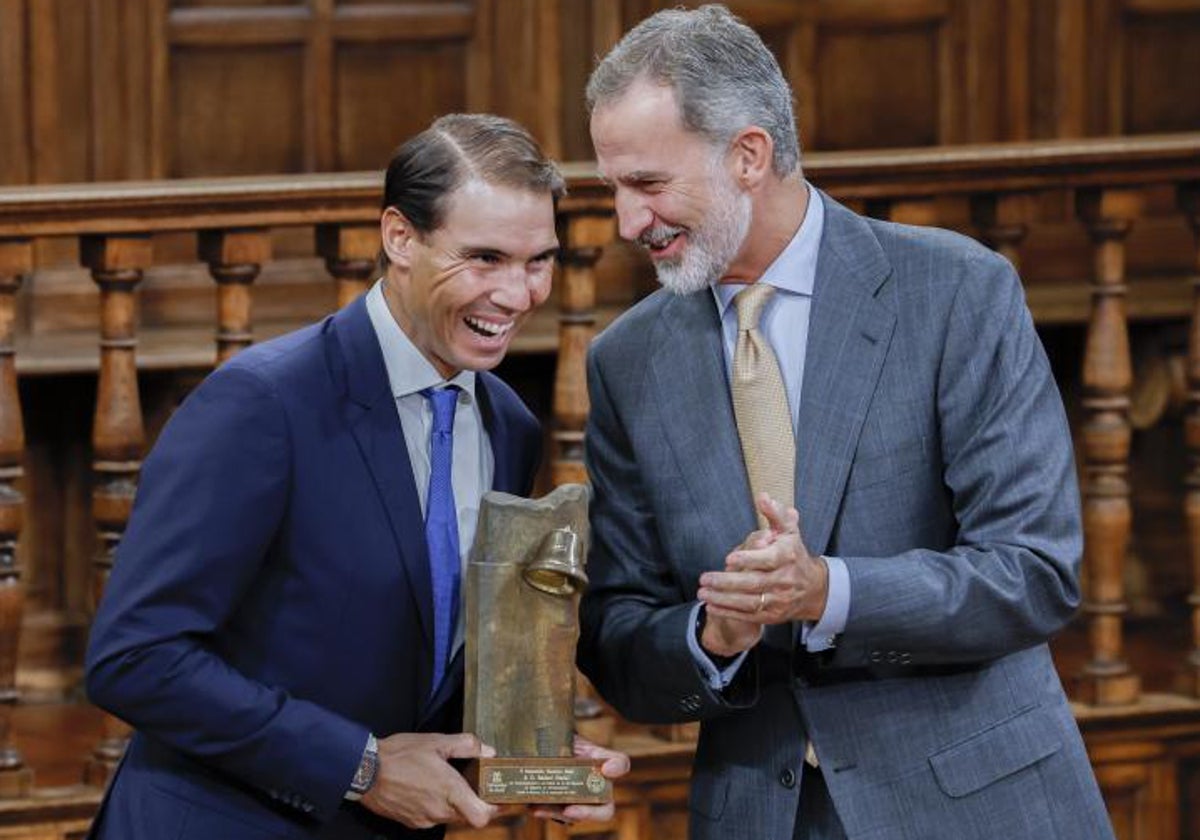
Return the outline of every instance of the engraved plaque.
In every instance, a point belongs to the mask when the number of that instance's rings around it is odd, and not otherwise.
[[[587,580],[584,569],[588,545],[587,487],[570,483],[535,501],[492,491],[484,495],[464,583],[466,626],[464,728],[497,749],[497,758],[474,761],[467,773],[481,798],[492,803],[597,804],[612,801],[611,783],[599,772],[599,761],[574,757],[575,649],[578,638],[578,603]]]

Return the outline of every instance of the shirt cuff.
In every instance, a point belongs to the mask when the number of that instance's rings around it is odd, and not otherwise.
[[[817,623],[803,622],[801,629],[801,641],[809,652],[820,652],[834,647],[837,636],[844,631],[848,615],[850,595],[850,585],[848,571],[843,559],[835,557],[824,557],[828,570],[828,590],[825,610]]]
[[[704,649],[700,645],[697,631],[700,611],[702,604],[698,602],[691,611],[687,627],[687,641],[688,647],[707,685],[714,691],[721,691],[733,681],[749,651],[741,651],[725,668],[718,668]]]

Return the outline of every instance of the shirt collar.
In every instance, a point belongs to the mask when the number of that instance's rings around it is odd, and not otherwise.
[[[780,290],[811,297],[815,284],[816,269],[820,243],[823,231],[824,209],[820,193],[805,181],[809,199],[804,218],[799,228],[787,245],[761,276],[758,282],[766,283]],[[719,311],[722,315],[736,294],[744,288],[744,284],[713,284],[712,289]]]
[[[432,364],[417,348],[409,337],[399,326],[389,310],[383,294],[383,279],[379,279],[366,295],[367,311],[381,348],[392,394],[397,399],[417,393],[427,388],[435,388],[450,384],[456,385],[472,400],[475,395],[476,372],[464,369],[448,380],[443,378]]]

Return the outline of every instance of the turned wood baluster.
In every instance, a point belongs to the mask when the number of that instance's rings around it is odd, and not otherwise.
[[[271,259],[271,244],[269,232],[257,229],[201,230],[198,239],[199,258],[208,264],[210,274],[218,285],[217,304],[217,366],[253,342],[251,311],[251,285],[260,272],[262,264]]]
[[[866,215],[902,224],[925,226],[937,225],[938,219],[938,210],[936,201],[931,197],[913,197],[902,199],[872,199],[865,203]]]
[[[1191,695],[1200,697],[1200,182],[1182,186],[1179,195],[1180,205],[1191,225],[1195,239],[1195,264],[1191,278],[1193,297],[1187,364],[1187,395],[1184,428],[1185,449],[1189,466],[1185,481],[1186,490],[1184,506],[1189,542],[1193,588],[1188,600],[1192,611],[1192,630],[1193,648],[1188,658],[1188,684]]]
[[[324,258],[328,270],[337,282],[337,306],[342,308],[367,290],[373,275],[377,272],[377,261],[380,248],[379,224],[323,224],[316,227],[317,253]]]
[[[1127,609],[1124,597],[1123,570],[1131,532],[1132,516],[1128,475],[1131,439],[1130,406],[1132,371],[1125,304],[1125,240],[1141,205],[1137,191],[1117,189],[1088,189],[1076,194],[1076,211],[1092,237],[1094,249],[1094,275],[1091,282],[1091,308],[1083,365],[1083,489],[1084,561],[1088,588],[1083,609],[1090,622],[1091,657],[1078,682],[1080,700],[1099,706],[1134,703],[1140,695],[1140,679],[1123,659],[1122,618]]]
[[[0,799],[25,797],[32,788],[33,775],[12,740],[12,715],[19,698],[16,680],[18,651],[24,604],[24,591],[16,545],[23,525],[24,497],[13,484],[22,476],[24,435],[14,356],[14,297],[24,276],[32,271],[33,261],[32,243],[27,240],[0,241]]]
[[[136,300],[134,292],[152,258],[151,240],[147,236],[116,235],[112,236],[84,236],[81,241],[81,259],[100,289],[100,362],[93,430],[94,471],[93,512],[100,543],[94,566],[93,599],[98,603],[112,568],[115,553],[131,511],[144,443],[144,431],[139,396],[136,363]],[[109,715],[105,717],[103,736],[85,765],[84,782],[99,786],[106,784],[122,755],[128,739],[128,726]]]
[[[983,242],[1009,260],[1016,270],[1020,271],[1020,259],[1019,248],[1028,231],[1028,222],[1034,215],[1033,195],[1024,193],[991,193],[971,197],[971,216],[980,233]]]
[[[586,380],[586,351],[595,333],[595,312],[596,290],[595,267],[605,245],[612,241],[615,228],[611,209],[589,207],[575,212],[563,211],[560,219],[561,255],[561,272],[559,280],[559,343],[553,401],[554,428],[551,479],[555,486],[566,483],[585,483],[587,478],[583,460],[583,436],[589,405]]]

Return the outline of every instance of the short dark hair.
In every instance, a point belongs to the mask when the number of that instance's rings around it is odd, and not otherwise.
[[[555,203],[565,194],[565,182],[556,165],[545,157],[538,143],[524,127],[509,119],[489,114],[451,114],[439,118],[429,128],[407,141],[396,150],[386,170],[382,209],[397,208],[419,234],[427,234],[439,228],[444,221],[446,198],[471,178],[477,178],[491,185],[549,193]]]

